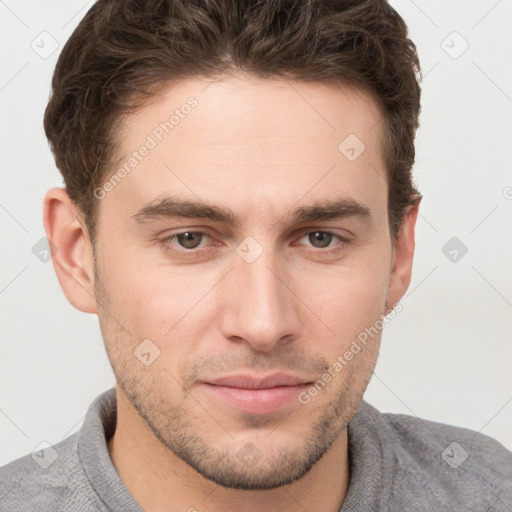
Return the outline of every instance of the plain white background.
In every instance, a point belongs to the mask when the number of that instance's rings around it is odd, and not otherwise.
[[[511,227],[512,205],[512,4],[509,0],[445,1],[399,0],[391,3],[405,19],[419,52],[424,74],[421,125],[417,138],[416,182],[424,196],[417,225],[417,246],[412,284],[402,302],[403,310],[384,331],[380,358],[365,399],[382,411],[403,413],[481,431],[512,449],[512,231]],[[78,312],[67,301],[58,284],[51,262],[42,263],[31,251],[43,236],[42,203],[46,189],[63,184],[45,140],[41,119],[49,96],[51,75],[62,46],[92,3],[79,0],[46,2],[5,0],[0,3],[1,73],[0,77],[1,167],[0,213],[1,237],[0,309],[1,313],[0,408],[0,465],[33,451],[43,440],[53,444],[79,429],[88,406],[97,395],[114,385],[114,378],[104,350],[96,316]],[[455,236],[460,247],[444,246]],[[460,242],[468,249],[461,258]]]

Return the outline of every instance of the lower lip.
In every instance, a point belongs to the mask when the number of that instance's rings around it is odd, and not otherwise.
[[[216,398],[221,400],[230,406],[244,413],[257,414],[270,414],[278,411],[297,398],[300,392],[308,388],[310,384],[297,385],[293,386],[284,386],[262,389],[252,389],[221,386],[204,383],[201,386],[207,393]]]

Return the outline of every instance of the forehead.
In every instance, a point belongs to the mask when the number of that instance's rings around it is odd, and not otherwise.
[[[381,114],[374,100],[365,92],[346,86],[337,87],[284,80],[262,80],[254,78],[231,77],[215,80],[191,79],[175,82],[136,112],[125,117],[118,133],[119,159],[113,173],[124,168],[123,176],[111,189],[101,207],[123,209],[125,216],[132,215],[151,202],[170,194],[227,206],[234,211],[251,213],[256,210],[278,215],[300,202],[331,199],[341,195],[386,209],[387,187],[382,148],[382,129]]]

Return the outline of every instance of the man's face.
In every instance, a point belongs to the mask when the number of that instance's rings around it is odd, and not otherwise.
[[[340,370],[332,372],[336,361],[347,352],[357,335],[376,323],[397,298],[387,293],[394,252],[387,217],[387,186],[381,145],[382,125],[376,104],[366,95],[347,88],[339,90],[320,85],[229,78],[211,83],[197,79],[178,82],[136,113],[125,118],[119,138],[122,156],[116,169],[122,167],[136,151],[137,164],[101,199],[98,226],[96,288],[100,325],[117,382],[131,404],[159,440],[201,474],[223,486],[251,489],[275,487],[302,477],[340,435],[359,404],[376,363],[380,332]],[[171,196],[175,200],[188,201],[232,212],[232,219],[211,216],[186,218],[164,215],[170,209],[144,210]],[[323,219],[306,207],[340,201],[348,203],[344,215]],[[331,379],[312,397],[307,390],[331,368]],[[162,126],[178,108],[179,121],[166,133]],[[349,138],[340,152],[339,145],[352,133],[365,144],[364,151]],[[198,103],[190,108],[182,107],[191,96]],[[296,212],[314,214],[297,220]]]

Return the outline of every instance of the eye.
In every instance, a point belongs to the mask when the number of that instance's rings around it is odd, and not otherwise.
[[[329,253],[343,249],[343,247],[351,241],[349,239],[335,233],[328,231],[317,230],[303,233],[301,240],[305,238],[315,248],[320,250],[319,252]]]
[[[187,249],[196,249],[200,244],[205,234],[206,233],[188,231],[181,233],[175,234],[174,237],[180,246]]]
[[[310,242],[317,248],[323,248],[328,247],[333,239],[334,235],[332,233],[319,231],[315,231],[307,234],[308,240]]]
[[[185,232],[175,233],[162,238],[159,242],[162,246],[172,254],[185,257],[193,257],[207,249],[202,243],[204,239],[212,239],[207,233],[198,231],[183,231]]]
[[[204,256],[210,251],[215,249],[208,242],[213,240],[211,236],[205,232],[191,230],[167,235],[158,242],[165,250],[178,257],[189,258],[200,257]],[[310,245],[312,251],[318,254],[333,254],[343,250],[350,240],[338,234],[328,231],[316,230],[302,233],[300,240],[306,238]]]

